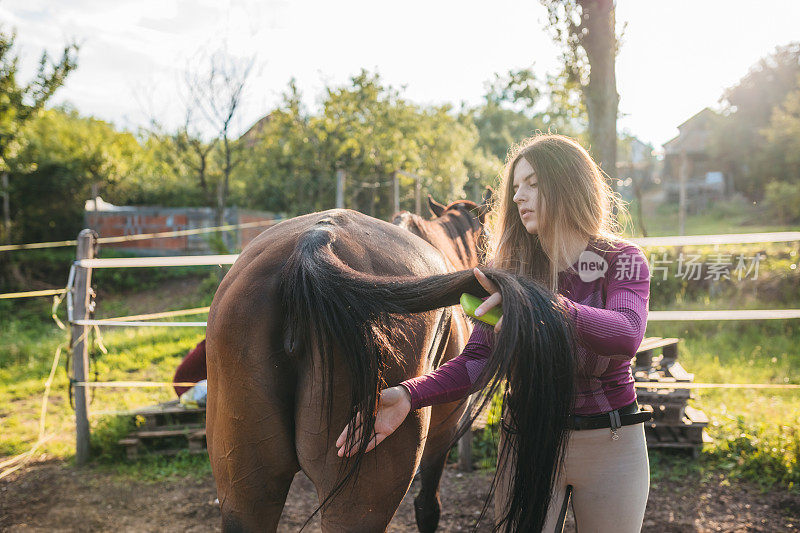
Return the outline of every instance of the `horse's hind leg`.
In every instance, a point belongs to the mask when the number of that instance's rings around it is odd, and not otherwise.
[[[280,351],[270,347],[264,328],[252,328],[247,332],[241,330],[230,335],[228,327],[208,332],[208,351],[209,393],[207,409],[208,449],[219,497],[224,531],[275,531],[294,475],[299,469],[294,444],[293,413],[293,370],[287,367]]]
[[[347,483],[344,489],[323,508],[321,519],[322,529],[325,533],[380,532],[386,529],[408,489],[422,454],[421,442],[428,424],[429,408],[412,412],[397,430],[378,446],[363,457],[358,478]],[[327,421],[327,410],[319,408],[324,404],[320,386],[311,386],[313,369],[309,368],[305,376],[301,373],[297,404],[296,427],[297,454],[303,470],[315,485],[321,502],[327,497],[339,481],[343,459],[338,457],[335,442],[341,430],[350,420],[347,412],[337,407],[334,411],[331,425]],[[348,389],[345,379],[335,381],[334,392],[335,406],[346,405],[344,394]]]
[[[322,531],[326,533],[378,533],[386,530],[411,483],[421,452],[417,447],[425,416],[422,412],[408,417],[403,426],[363,458],[359,478],[349,483],[339,495],[331,500],[323,509],[321,519]],[[321,501],[329,494],[339,479],[338,473],[341,460],[336,457],[334,439],[325,444],[317,456],[307,456],[298,450],[303,469],[314,482]]]
[[[436,531],[440,519],[441,507],[439,496],[439,484],[445,467],[450,446],[458,428],[458,423],[462,415],[466,410],[466,402],[456,402],[432,406],[428,435],[424,444],[424,451],[420,465],[419,479],[420,483],[419,492],[414,500],[415,517],[418,529],[422,533]],[[468,326],[466,319],[460,309],[454,314],[447,343],[442,346],[444,354],[437,354],[435,360],[449,361],[462,351],[468,335]]]
[[[441,508],[439,497],[439,485],[447,459],[447,453],[428,461],[423,460],[420,466],[420,490],[414,501],[415,517],[418,529],[422,533],[435,532],[439,523]]]
[[[420,490],[414,500],[415,517],[417,525],[419,531],[424,533],[436,531],[439,521],[441,509],[439,494],[439,487],[442,474],[446,464],[451,441],[455,434],[457,424],[464,409],[463,405],[456,402],[432,407],[430,430],[425,446],[425,450],[420,466]]]

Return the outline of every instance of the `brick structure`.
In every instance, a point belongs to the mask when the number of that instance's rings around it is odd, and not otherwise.
[[[85,227],[93,229],[102,237],[107,237],[175,231],[215,226],[214,210],[210,208],[170,208],[151,206],[115,206],[107,203],[98,198],[97,202],[86,201]],[[103,244],[105,248],[132,250],[147,255],[183,255],[220,253],[211,246],[210,240],[221,233],[203,233],[201,234]],[[279,220],[283,217],[271,213],[235,208],[226,209],[224,224],[234,225],[255,222]],[[222,233],[227,248],[231,251],[240,250],[264,230],[268,226],[239,229]]]

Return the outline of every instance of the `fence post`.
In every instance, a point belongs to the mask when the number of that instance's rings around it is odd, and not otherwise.
[[[336,172],[337,183],[336,192],[336,208],[344,208],[345,206],[344,198],[345,178],[345,171],[342,169],[338,169]]]
[[[473,470],[472,465],[472,445],[473,433],[470,427],[460,438],[458,442],[458,470],[464,472],[470,472]]]
[[[90,430],[88,416],[88,388],[82,385],[75,385],[73,393],[76,421],[76,462],[78,466],[86,464],[89,458]],[[73,316],[75,321],[86,319],[90,317],[94,307],[91,285],[91,268],[76,267],[75,274],[73,302]],[[72,338],[74,343],[72,347],[72,355],[73,377],[76,382],[87,382],[89,364],[88,357],[88,326],[76,325],[72,324]],[[77,249],[76,260],[94,258],[97,234],[92,229],[85,229],[80,232],[77,241]]]
[[[690,164],[688,153],[683,150],[680,154],[679,181],[679,235],[685,235],[685,226],[687,207],[687,182],[689,178]]]
[[[474,420],[472,420],[469,427],[459,439],[457,444],[458,454],[458,463],[457,467],[459,471],[466,472],[471,472],[473,469],[472,460],[473,428]],[[460,424],[469,419],[475,413],[475,409],[480,405],[479,395],[471,395],[468,401],[466,410],[459,423]]]
[[[396,171],[392,173],[393,183],[393,198],[394,206],[393,204],[394,214],[398,213],[400,210],[400,204],[399,181],[399,177]]]
[[[421,182],[419,176],[415,176],[415,214],[421,215]]]

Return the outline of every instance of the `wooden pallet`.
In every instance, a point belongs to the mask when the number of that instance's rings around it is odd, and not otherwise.
[[[159,427],[167,425],[178,425],[205,424],[205,407],[191,409],[184,406],[177,400],[174,400],[156,405],[132,411],[131,415],[144,418],[144,422],[141,427]]]
[[[164,426],[160,428],[133,432],[118,442],[125,447],[127,457],[133,459],[143,454],[164,455],[175,455],[183,451],[191,453],[204,453],[206,449],[205,426],[191,425],[193,426]]]
[[[653,362],[654,352],[656,349],[660,349],[663,357],[673,360],[677,359],[677,346],[680,339],[674,338],[647,337],[642,340],[635,356],[634,365],[635,369],[648,369],[654,366]]]
[[[645,432],[648,448],[653,449],[678,449],[690,451],[695,458],[698,456],[703,444],[712,441],[705,430],[709,422],[707,416],[701,411],[686,405],[685,415],[679,424],[671,423],[656,422],[645,423]]]
[[[137,428],[124,438],[117,442],[125,447],[127,457],[133,459],[143,454],[168,455],[175,455],[182,451],[187,451],[191,453],[205,453],[206,449],[205,428],[205,408],[188,409],[176,400],[130,412],[130,415],[139,419]]]
[[[653,420],[645,425],[648,448],[652,449],[663,448],[688,450],[696,457],[705,442],[710,440],[705,431],[709,420],[703,412],[686,404],[691,397],[690,389],[637,388],[637,398],[642,409],[651,410],[654,416]],[[637,383],[691,383],[694,379],[694,374],[688,373],[677,360],[679,339],[645,338],[641,344],[633,368],[634,378]],[[662,353],[656,355],[655,350],[660,348]]]

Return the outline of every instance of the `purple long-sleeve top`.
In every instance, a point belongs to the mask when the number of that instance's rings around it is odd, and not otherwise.
[[[646,258],[638,246],[622,241],[612,244],[592,239],[576,263],[569,270],[559,273],[559,287],[557,297],[566,308],[574,323],[578,339],[577,348],[577,374],[574,413],[578,415],[590,415],[602,413],[625,406],[636,399],[631,362],[644,336],[649,305],[650,273]],[[491,352],[494,333],[490,327],[477,323],[462,353],[429,374],[410,379],[402,383],[410,392],[412,409],[458,400],[477,390],[476,380]]]

